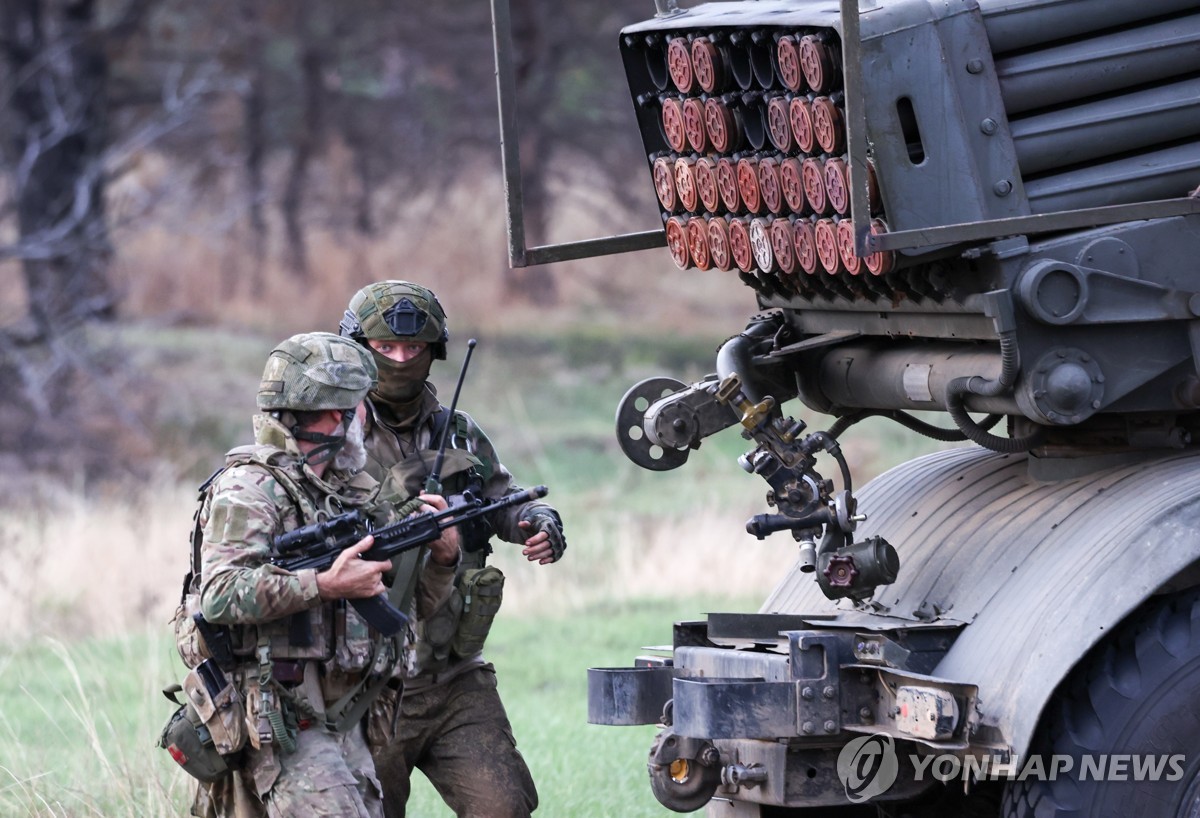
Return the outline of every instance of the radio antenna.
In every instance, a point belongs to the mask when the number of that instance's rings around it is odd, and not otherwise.
[[[472,338],[467,342],[467,351],[461,367],[457,383],[450,406],[448,419],[443,428],[442,435],[433,469],[426,480],[424,489],[426,493],[441,494],[442,490],[441,477],[445,451],[450,435],[450,431],[455,421],[455,414],[456,408],[472,353],[477,343],[476,339]]]

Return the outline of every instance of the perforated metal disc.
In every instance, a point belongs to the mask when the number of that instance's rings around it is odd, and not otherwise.
[[[686,385],[673,379],[662,377],[656,377],[644,380],[632,386],[625,394],[619,403],[616,415],[616,427],[618,443],[624,454],[634,463],[648,470],[663,471],[674,469],[686,463],[690,450],[667,449],[652,443],[645,434],[644,423],[646,413],[650,406],[662,398],[684,389]]]

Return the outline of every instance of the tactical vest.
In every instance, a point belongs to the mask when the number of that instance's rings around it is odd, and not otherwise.
[[[477,497],[482,497],[486,465],[468,449],[468,425],[466,416],[455,412],[454,425],[443,458],[441,473],[442,494],[448,496],[469,491]],[[383,493],[405,498],[424,492],[425,483],[437,459],[437,451],[433,449],[417,449],[389,467],[387,474],[381,481],[385,486]],[[471,562],[473,567],[481,567],[491,549],[489,540],[494,532],[486,520],[481,518],[471,523],[459,526],[460,541],[464,552],[464,562]],[[449,418],[449,411],[445,410],[435,415],[431,441],[440,441]]]
[[[366,670],[376,654],[378,637],[352,607],[341,601],[320,605],[279,620],[255,625],[228,626],[234,656],[252,658],[260,644],[266,644],[273,659],[299,660],[303,659],[330,662],[339,669],[353,673]],[[296,510],[301,525],[309,525],[325,517],[327,512],[319,508],[309,494],[278,461],[283,454],[276,447],[254,445],[239,447],[229,452],[225,465],[201,485],[193,529],[191,569],[185,578],[181,601],[174,620],[177,647],[186,666],[193,667],[211,656],[195,625],[194,617],[199,611],[200,567],[200,550],[203,539],[201,520],[209,514],[212,497],[212,485],[221,474],[232,467],[256,465],[266,470],[284,491]]]
[[[481,651],[493,618],[500,605],[504,577],[497,568],[486,565],[493,529],[485,520],[481,518],[472,524],[458,527],[463,554],[455,579],[455,585],[446,602],[437,610],[417,623],[417,638],[410,672],[419,675],[440,673],[456,660],[470,658]],[[481,498],[484,485],[485,464],[468,450],[468,428],[466,416],[455,412],[454,427],[444,454],[441,475],[443,494],[448,496],[469,491]],[[422,491],[437,454],[434,449],[417,449],[390,467],[385,483],[398,495],[411,496]],[[431,441],[440,441],[449,417],[449,410],[437,414]]]

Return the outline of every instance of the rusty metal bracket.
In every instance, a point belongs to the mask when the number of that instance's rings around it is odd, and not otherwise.
[[[491,0],[492,22],[497,84],[502,163],[505,194],[509,265],[516,268],[662,247],[666,245],[665,231],[661,229],[557,244],[531,247],[526,246],[518,137],[515,73],[513,59],[512,26],[509,0]]]

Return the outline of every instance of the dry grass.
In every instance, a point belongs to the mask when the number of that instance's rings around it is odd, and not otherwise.
[[[106,641],[99,647],[81,643],[69,643],[46,637],[19,649],[6,646],[0,652],[0,693],[4,694],[4,707],[0,709],[0,815],[50,817],[96,816],[130,818],[179,815],[189,797],[190,783],[153,743],[172,709],[159,692],[164,682],[180,676],[176,661],[162,649],[162,641],[142,638]]]
[[[465,176],[470,180],[451,189],[407,195],[399,202],[385,202],[380,209],[403,215],[366,236],[348,227],[313,224],[308,227],[311,280],[301,282],[285,263],[279,222],[270,217],[264,263],[255,262],[245,215],[223,209],[238,197],[235,191],[213,203],[167,200],[151,222],[130,225],[121,233],[120,252],[112,274],[123,294],[122,310],[128,315],[248,328],[278,335],[335,325],[350,294],[368,282],[388,278],[414,279],[438,291],[454,323],[497,332],[535,325],[551,330],[587,318],[591,323],[646,323],[663,330],[688,329],[728,319],[720,333],[733,332],[754,308],[753,296],[731,273],[676,270],[664,249],[560,264],[550,268],[561,307],[549,309],[530,306],[528,299],[506,290],[507,252],[503,196],[499,173],[487,162]],[[603,191],[603,181],[575,174],[564,181],[547,237],[530,237],[528,244],[570,241],[656,227],[655,202],[649,180],[638,176],[627,184],[645,186],[645,211],[630,215],[602,196],[572,195],[572,191]],[[171,183],[165,178],[148,181],[152,186]],[[0,283],[5,281],[6,269],[0,265]]]
[[[166,479],[149,488],[89,497],[67,489],[49,489],[20,506],[0,509],[0,539],[5,557],[0,563],[0,607],[5,613],[5,625],[9,635],[48,635],[72,638],[88,636],[110,637],[151,628],[165,629],[179,597],[180,586],[187,565],[190,516],[194,507],[195,489]]]
[[[42,497],[21,508],[0,510],[0,535],[5,557],[0,563],[0,605],[10,637],[52,636],[62,638],[109,637],[149,630],[166,631],[187,566],[195,488],[163,480],[157,485],[136,493],[86,497],[70,492]],[[654,519],[614,509],[578,509],[569,497],[559,503],[570,522],[570,549],[562,562],[547,567],[524,562],[517,547],[498,542],[495,560],[509,577],[505,600],[506,613],[524,616],[581,609],[597,603],[684,595],[719,600],[765,597],[795,556],[786,540],[759,543],[742,530],[742,522],[751,512],[710,509],[688,518],[668,513]]]
[[[678,597],[711,599],[714,605],[733,600],[764,598],[793,563],[796,555],[791,541],[781,538],[761,544],[744,531],[744,521],[750,514],[727,509],[711,508],[689,517],[667,514],[653,519],[627,513],[600,510],[589,516],[572,515],[570,550],[560,563],[548,566],[525,563],[514,548],[499,542],[493,561],[506,572],[505,607],[510,614],[525,615],[580,610],[605,602],[618,604],[633,600]]]

